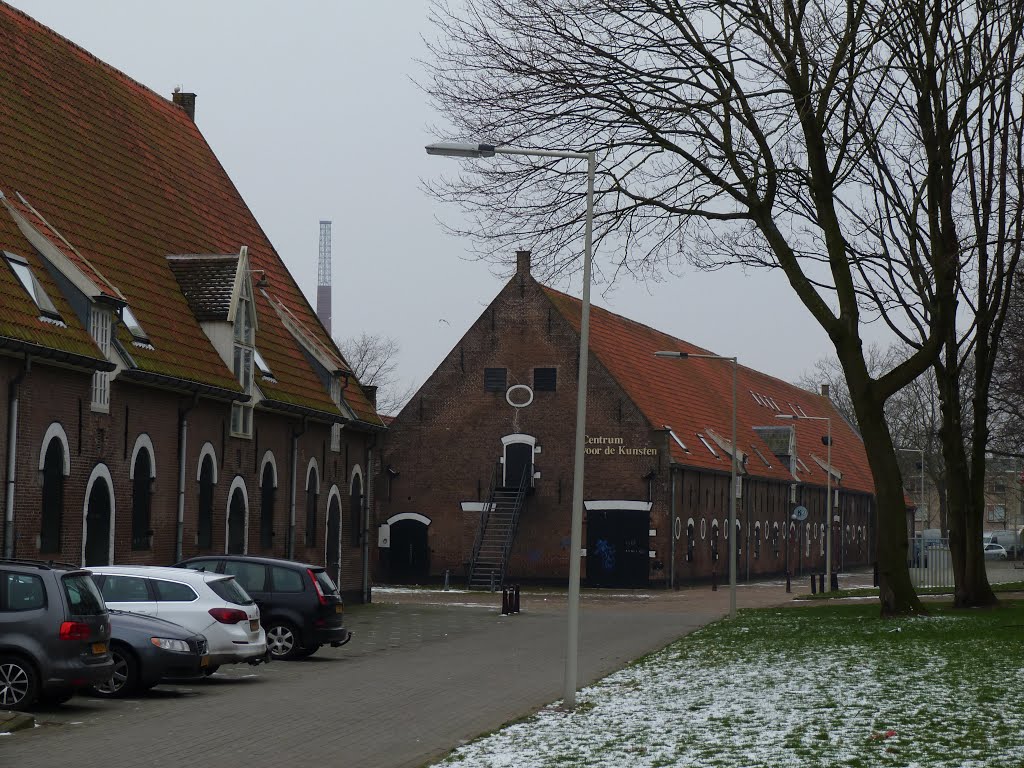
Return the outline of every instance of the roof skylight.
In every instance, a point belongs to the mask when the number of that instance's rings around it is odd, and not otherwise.
[[[268,365],[258,350],[254,348],[254,362],[263,378],[273,378],[273,375]]]
[[[45,319],[61,321],[62,319],[52,302],[35,276],[26,259],[4,250],[3,255],[14,275],[36,305]]]
[[[150,341],[148,336],[129,307],[126,304],[121,310],[121,318],[122,322],[129,331],[137,343],[149,345]]]
[[[718,459],[719,455],[705,437],[701,433],[696,433],[698,438],[709,451],[713,455]]]

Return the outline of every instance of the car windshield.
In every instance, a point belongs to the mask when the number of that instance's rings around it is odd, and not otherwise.
[[[244,589],[232,576],[207,582],[214,593],[227,602],[238,605],[251,605],[254,601]]]
[[[67,575],[61,578],[70,609],[71,614],[77,616],[102,615],[107,612],[106,606],[102,597],[90,575],[85,573]]]
[[[313,571],[316,579],[325,595],[337,594],[337,587],[328,575],[326,571],[321,570],[319,571]]]

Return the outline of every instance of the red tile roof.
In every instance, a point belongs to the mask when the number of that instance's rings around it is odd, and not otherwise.
[[[82,264],[88,264],[127,301],[154,348],[130,348],[139,370],[236,390],[238,385],[193,315],[166,260],[167,255],[235,253],[246,244],[252,270],[262,270],[272,292],[326,348],[335,349],[332,341],[192,119],[180,108],[19,11],[0,2],[0,190],[13,201],[21,194],[53,228],[39,224],[53,241],[65,237]],[[339,412],[306,357],[266,300],[256,299],[259,327],[255,343],[274,373],[278,383],[261,389],[268,398],[330,413]],[[0,279],[0,333],[18,339],[43,333],[56,346],[88,344],[78,323],[70,323],[65,338],[62,329],[37,329],[38,320],[8,306],[21,302],[8,279]],[[376,426],[382,424],[359,386],[349,386],[344,396],[360,419]],[[0,246],[31,258],[25,239],[9,221],[0,222]],[[118,338],[127,346],[132,337],[121,327]]]
[[[657,358],[654,353],[662,350],[700,354],[714,353],[593,305],[590,318],[590,353],[620,384],[654,429],[669,427],[689,451],[670,440],[672,460],[677,464],[729,472],[729,454],[717,445],[709,431],[728,443],[731,435],[732,363],[722,360]],[[828,452],[822,440],[828,430],[827,421],[806,419],[782,420],[779,414],[830,418],[832,438],[831,465],[843,475],[838,487],[874,494],[874,485],[861,438],[827,399],[740,364],[737,368],[737,441],[740,450],[748,454],[746,472],[753,476],[793,481],[790,473],[755,428],[794,428],[796,453],[807,469],[798,468],[799,481],[824,486],[827,474],[816,459],[825,464]],[[559,312],[578,332],[580,325],[581,301],[547,287],[543,289]],[[700,441],[701,434],[715,450],[717,457]],[[768,467],[756,452],[768,460]]]

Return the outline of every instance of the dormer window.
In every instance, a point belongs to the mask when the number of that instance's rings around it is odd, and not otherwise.
[[[333,402],[340,407],[342,394],[342,386],[339,376],[336,375],[331,377],[330,384],[330,395]],[[340,452],[341,448],[341,436],[342,424],[332,424],[331,431],[330,447],[333,452]]]
[[[62,322],[62,318],[36,277],[26,259],[5,251],[3,255],[14,275],[36,305],[41,314],[41,319]]]
[[[109,359],[112,321],[111,311],[105,307],[94,305],[90,311],[89,331],[97,346],[105,359]],[[109,371],[97,371],[93,373],[91,407],[93,411],[109,412],[110,392],[110,381],[111,375]]]
[[[233,371],[245,395],[249,397],[248,402],[235,402],[232,406],[231,430],[233,436],[250,437],[252,433],[252,408],[251,400],[253,389],[253,364],[255,352],[253,341],[252,297],[249,279],[247,275],[242,281],[234,316],[233,327],[234,342],[233,349]]]

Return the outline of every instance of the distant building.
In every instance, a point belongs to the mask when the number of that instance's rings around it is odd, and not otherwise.
[[[349,594],[366,594],[366,526],[375,434],[384,428],[374,408],[194,122],[195,94],[181,93],[165,99],[10,6],[0,4],[0,203],[0,359],[3,552],[8,556],[55,559],[86,564],[168,562],[206,552],[259,552],[327,564]]]
[[[506,577],[515,580],[553,581],[567,578],[581,302],[538,283],[530,274],[530,254],[520,251],[516,273],[391,424],[381,449],[377,576],[383,580],[439,580],[447,570],[455,580],[471,578],[482,587]],[[655,358],[656,350],[705,352],[693,345],[597,307],[592,310],[585,475],[584,579],[593,586],[640,587],[722,578],[727,572],[731,412],[731,362]],[[827,399],[743,366],[738,369],[738,455],[742,463],[737,516],[739,577],[824,571],[826,528],[826,472],[831,472],[834,492],[834,559],[837,569],[873,562],[876,506],[863,441]],[[825,441],[828,422],[779,416],[831,418],[831,463]],[[792,520],[797,507],[809,510],[805,521]]]

